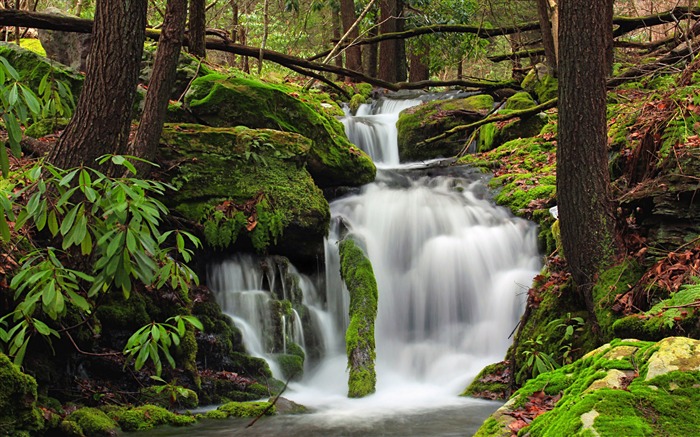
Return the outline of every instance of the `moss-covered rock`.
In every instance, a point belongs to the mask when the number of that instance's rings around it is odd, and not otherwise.
[[[523,119],[517,117],[510,120],[486,124],[479,128],[479,134],[476,140],[476,147],[478,152],[483,152],[491,150],[506,142],[517,139],[534,137],[539,134],[547,122],[546,117],[537,114]],[[507,115],[515,111],[527,109],[534,107],[536,103],[532,98],[530,94],[526,92],[519,92],[508,98],[503,108],[499,111],[499,115]]]
[[[115,434],[118,429],[118,424],[100,409],[85,407],[77,410],[67,416],[61,424],[60,427],[64,432],[69,431],[69,435],[84,436],[111,436]]]
[[[700,340],[671,337],[657,343],[617,339],[591,352],[576,362],[552,372],[545,373],[530,381],[513,395],[511,399],[484,423],[476,435],[481,436],[511,435],[513,431],[532,436],[559,435],[636,435],[667,435],[671,436],[694,435],[700,422],[700,360]],[[533,410],[533,405],[544,413],[536,416],[530,424],[515,419],[528,409]],[[543,403],[542,399],[550,399],[549,403]]]
[[[42,119],[29,126],[25,131],[26,136],[34,138],[40,138],[63,129],[68,125],[69,119],[63,118],[48,118],[46,119]]]
[[[349,378],[348,383],[348,396],[355,398],[367,396],[375,391],[376,377],[374,362],[376,355],[375,351],[374,322],[376,318],[378,295],[376,282],[371,263],[361,248],[350,238],[346,238],[340,244],[341,275],[350,293],[350,306],[349,311],[350,321],[346,334],[346,349],[348,357]]]
[[[509,361],[503,361],[485,367],[474,379],[470,384],[459,396],[466,396],[493,400],[502,399],[507,399],[511,393],[511,370]]]
[[[52,61],[33,52],[22,48],[15,44],[3,43],[0,42],[0,56],[6,58],[11,65],[16,69],[22,79],[23,83],[33,90],[38,90],[42,79],[47,73],[52,72],[52,77],[68,85],[76,102],[82,86],[84,77],[75,71],[59,63]]]
[[[0,353],[0,431],[3,435],[22,436],[29,436],[41,430],[44,426],[40,410],[36,408],[37,392],[37,384],[34,378],[21,372],[18,366],[12,363],[6,355]]]
[[[341,123],[334,118],[325,115],[295,97],[297,93],[281,86],[271,85],[247,78],[233,78],[222,75],[212,74],[195,80],[185,98],[185,102],[190,112],[199,120],[211,126],[220,127],[242,126],[275,129],[300,134],[312,140],[313,144],[308,155],[308,168],[316,183],[321,187],[345,185],[360,185],[370,182],[374,179],[376,169],[368,156],[348,141]]]
[[[254,130],[243,127],[231,128],[215,128],[198,125],[166,125],[163,133],[161,154],[173,167],[171,181],[179,190],[165,199],[165,204],[191,221],[203,224],[205,241],[214,248],[240,247],[264,252],[273,246],[278,253],[311,256],[317,254],[327,232],[330,216],[328,204],[306,169],[305,165],[311,145],[309,140],[297,134],[264,129]]]
[[[205,62],[181,50],[176,69],[176,75],[171,85],[170,100],[179,100],[183,94],[187,91],[188,87],[195,78],[205,76],[214,73],[214,70]],[[157,45],[152,43],[147,43],[144,47],[139,78],[139,82],[145,85],[149,84],[155,60]]]
[[[547,73],[546,68],[541,64],[539,64],[528,73],[521,83],[521,88],[536,96],[538,101],[542,103],[557,97],[558,93],[558,80],[554,77]]]
[[[112,412],[112,415],[123,431],[129,432],[146,430],[165,425],[180,426],[190,425],[196,422],[196,418],[193,416],[177,414],[169,411],[165,408],[153,405],[145,405],[140,407],[119,409]]]
[[[225,419],[229,417],[256,417],[263,414],[268,415],[274,415],[276,412],[275,408],[270,402],[262,401],[256,402],[229,402],[220,406],[215,410],[210,411],[203,416],[209,419]]]
[[[456,126],[468,124],[481,119],[493,108],[494,100],[490,95],[476,95],[465,98],[450,100],[436,100],[402,111],[397,122],[399,155],[402,161],[411,161],[456,156],[464,147],[466,138],[471,134],[467,132],[462,136],[454,136],[428,144],[421,143],[426,139],[436,136]]]
[[[155,386],[151,386],[145,387],[140,390],[140,395],[144,403],[150,404],[171,409],[175,407],[181,409],[193,409],[199,405],[198,395],[195,391],[172,383],[171,385]]]

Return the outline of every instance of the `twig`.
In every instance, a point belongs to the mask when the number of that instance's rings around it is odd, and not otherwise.
[[[289,377],[285,383],[281,391],[277,394],[266,408],[254,419],[245,427],[248,428],[252,426],[271,409],[275,406],[276,403],[287,388],[288,385],[291,380],[297,374],[295,373]]]

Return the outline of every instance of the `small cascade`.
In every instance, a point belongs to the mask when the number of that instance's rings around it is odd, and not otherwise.
[[[414,99],[381,99],[368,104],[361,104],[354,116],[347,112],[345,117],[341,118],[341,122],[345,125],[349,140],[369,155],[378,167],[395,166],[399,164],[396,123],[401,111],[420,104],[422,100]]]

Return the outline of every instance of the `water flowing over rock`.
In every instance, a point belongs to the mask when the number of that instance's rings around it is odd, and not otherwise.
[[[269,359],[274,374],[281,375],[279,349],[296,343],[306,354],[304,379],[291,385],[287,397],[331,416],[373,415],[431,409],[464,404],[469,401],[456,396],[483,365],[501,359],[509,344],[508,337],[523,310],[524,292],[541,265],[536,245],[536,230],[534,224],[512,216],[506,209],[494,206],[482,174],[465,168],[407,166],[379,171],[377,181],[331,203],[332,221],[325,252],[325,269],[309,276],[294,272],[302,297],[292,297],[280,287],[276,267],[268,260],[241,256],[211,266],[209,281],[223,307],[243,333],[249,353]],[[349,386],[344,378],[347,362],[343,339],[349,324],[349,293],[341,279],[338,243],[345,237],[361,243],[375,273],[378,291],[378,310],[376,322],[376,393],[350,404],[346,397]],[[395,142],[392,150],[384,144],[367,144],[371,148],[398,155]],[[349,138],[355,138],[355,122],[346,123]],[[277,312],[274,308],[287,307],[286,300],[294,311]],[[300,320],[303,339],[298,333],[296,320]],[[288,273],[296,271],[289,264]]]

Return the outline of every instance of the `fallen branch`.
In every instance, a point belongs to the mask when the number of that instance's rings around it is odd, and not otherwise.
[[[522,110],[517,110],[507,114],[495,115],[491,117],[486,117],[478,121],[465,125],[457,126],[438,135],[427,139],[419,143],[419,145],[429,144],[444,139],[457,133],[470,130],[492,122],[506,121],[517,117],[524,118],[531,116],[551,108],[556,107],[559,98],[554,98],[534,107]]]

